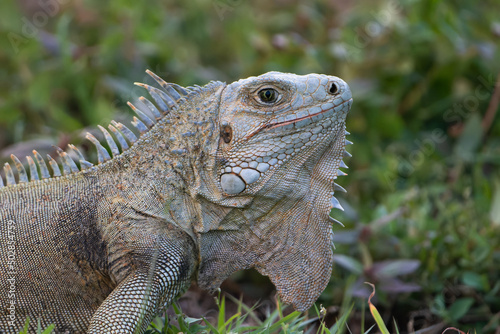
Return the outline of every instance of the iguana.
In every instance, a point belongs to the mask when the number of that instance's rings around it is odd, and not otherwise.
[[[112,121],[107,130],[99,126],[107,144],[102,144],[91,133],[86,136],[97,148],[98,164],[92,165],[73,144],[67,152],[57,148],[59,164],[49,155],[45,161],[37,151],[26,159],[30,177],[18,158],[13,155],[14,167],[4,164],[5,180],[0,176],[0,333],[18,333],[29,315],[33,331],[38,318],[43,328],[55,323],[57,333],[143,333],[154,316],[167,306],[195,280],[203,289],[214,290],[234,271],[253,267],[273,281],[283,301],[302,311],[310,308],[329,281],[332,263],[332,229],[329,213],[332,207],[342,208],[333,194],[344,189],[333,182],[345,166],[342,158],[351,155],[345,151],[345,119],[353,101],[348,85],[337,77],[317,74],[301,75],[272,72],[230,83],[211,82],[204,86],[183,87],[169,83],[148,71],[160,88],[138,83],[147,90],[155,103],[142,97],[131,107],[137,114],[132,123],[139,132],[139,136],[121,123]]]

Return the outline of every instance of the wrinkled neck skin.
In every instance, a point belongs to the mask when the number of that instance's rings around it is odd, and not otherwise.
[[[331,239],[332,231],[328,216],[331,208],[330,201],[333,191],[333,182],[338,167],[334,162],[334,157],[341,156],[344,149],[345,131],[343,126],[330,140],[309,149],[291,163],[285,164],[268,176],[264,186],[253,196],[235,196],[228,199],[210,200],[205,196],[200,199],[202,224],[196,228],[199,239],[201,258],[198,281],[200,287],[210,290],[218,288],[222,281],[236,271],[255,267],[261,274],[269,276],[280,294],[282,301],[301,311],[308,310],[326,287],[330,277],[333,258]],[[213,183],[212,187],[220,187]]]
[[[96,175],[100,178],[101,186],[113,203],[107,203],[106,208],[115,206],[119,197],[121,205],[133,208],[136,212],[163,219],[180,227],[196,239],[193,226],[199,224],[199,212],[196,207],[196,190],[201,182],[200,174],[212,158],[210,153],[218,147],[213,142],[219,134],[219,127],[217,121],[221,93],[226,84],[219,82],[213,82],[189,94],[178,109],[174,109],[137,140],[132,147],[113,159],[96,167],[100,170]],[[113,226],[103,227],[110,230],[116,230]]]

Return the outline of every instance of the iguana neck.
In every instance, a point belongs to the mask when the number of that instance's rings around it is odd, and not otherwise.
[[[130,169],[140,173],[150,180],[185,188],[189,191],[199,180],[198,170],[207,160],[213,138],[218,134],[217,122],[220,93],[225,84],[218,82],[212,82],[188,95],[179,106],[164,117],[152,128],[145,134],[141,136],[131,148],[123,153],[124,158],[129,161]]]
[[[99,181],[102,190],[108,194],[107,198],[117,198],[125,205],[132,207],[138,211],[155,216],[165,217],[188,232],[193,230],[193,216],[198,216],[196,212],[189,215],[170,215],[165,211],[178,212],[183,212],[186,206],[191,207],[196,189],[204,176],[199,174],[205,172],[204,166],[217,142],[214,137],[218,136],[217,120],[220,92],[225,84],[218,82],[213,82],[192,92],[179,106],[161,119],[146,133],[140,136],[134,145],[118,156],[85,172],[95,176]],[[149,198],[147,205],[137,199]],[[168,209],[175,206],[175,210]]]

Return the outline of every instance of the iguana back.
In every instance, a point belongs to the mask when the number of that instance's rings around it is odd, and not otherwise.
[[[0,177],[0,246],[1,250],[0,273],[0,333],[17,333],[29,315],[33,328],[39,318],[43,328],[54,322],[58,332],[81,333],[143,333],[154,316],[164,308],[196,278],[203,288],[214,289],[235,270],[254,267],[271,278],[285,301],[302,310],[309,308],[329,280],[332,259],[329,208],[340,206],[333,196],[335,179],[343,165],[345,117],[352,101],[348,86],[339,78],[313,74],[305,76],[272,72],[228,85],[219,82],[185,88],[166,82],[150,73],[163,89],[142,85],[151,93],[155,105],[142,97],[133,108],[139,116],[132,123],[141,134],[137,135],[120,123],[112,122],[108,131],[101,126],[109,151],[91,135],[87,136],[98,148],[99,164],[91,165],[73,145],[71,154],[58,150],[63,174],[52,158],[44,159],[36,152],[28,160],[30,178],[17,158],[13,157],[17,180],[10,165],[5,166],[5,183]]]

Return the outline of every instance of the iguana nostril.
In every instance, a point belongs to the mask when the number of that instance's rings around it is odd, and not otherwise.
[[[329,92],[331,94],[336,94],[338,91],[339,90],[337,85],[334,83],[332,83],[330,87]]]

